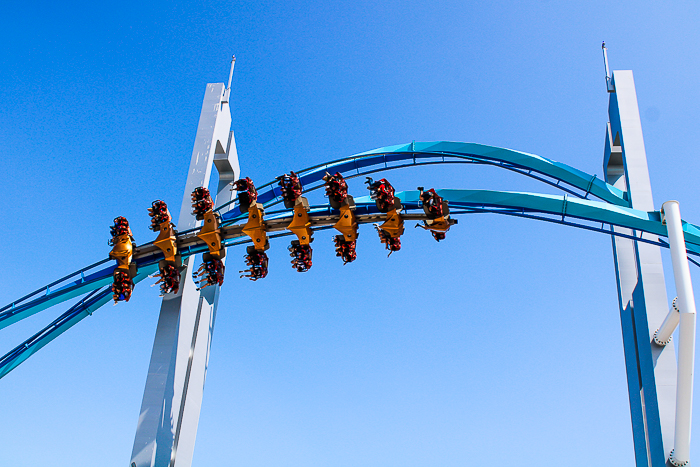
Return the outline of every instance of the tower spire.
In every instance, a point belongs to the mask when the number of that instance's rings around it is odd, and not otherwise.
[[[227,90],[230,89],[232,81],[233,73],[236,59],[234,54],[232,57],[230,69],[230,73],[227,88]],[[607,63],[607,59],[606,58],[606,63]],[[607,65],[606,64],[606,69],[607,67]]]
[[[229,103],[230,95],[230,91],[236,58],[234,54],[231,61],[230,72],[227,86],[224,92],[223,98],[221,102],[224,103]]]
[[[602,48],[604,61],[605,73],[607,92],[614,92],[615,90],[610,73],[609,68],[607,53],[607,49],[603,40],[602,44]]]

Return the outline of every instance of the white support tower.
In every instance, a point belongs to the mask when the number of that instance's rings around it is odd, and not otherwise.
[[[130,467],[189,467],[192,461],[216,312],[220,290],[218,284],[198,291],[192,277],[192,260],[185,260],[178,294],[168,294],[163,298],[131,458]],[[231,114],[229,104],[230,89],[226,89],[223,83],[207,84],[177,227],[180,232],[202,224],[192,215],[190,194],[197,187],[209,185],[213,164],[220,175],[215,205],[220,206],[233,198],[234,194],[228,185],[237,179],[240,172],[234,136],[231,130]]]
[[[659,246],[613,235],[612,239],[619,300],[636,462],[637,467],[662,467],[666,465],[674,445],[677,370],[673,340],[662,346],[654,342],[655,334],[666,318],[669,307]],[[607,182],[626,192],[632,208],[647,211],[655,211],[633,75],[629,70],[613,71],[612,77],[605,76],[609,95],[609,119],[605,144],[604,167]],[[640,233],[615,226],[614,231],[634,237]]]

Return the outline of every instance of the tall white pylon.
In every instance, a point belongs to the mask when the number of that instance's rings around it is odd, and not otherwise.
[[[131,458],[131,467],[190,467],[192,460],[220,288],[218,285],[198,291],[191,276],[192,260],[184,262],[179,294],[170,294],[163,297]],[[216,201],[217,207],[231,200],[234,193],[227,186],[239,176],[239,166],[234,136],[231,128],[231,115],[229,103],[230,90],[223,83],[207,84],[177,227],[179,231],[195,228],[200,224],[191,213],[191,192],[197,187],[209,185],[213,164],[218,168],[219,180]],[[233,71],[234,58],[231,67],[231,76]]]

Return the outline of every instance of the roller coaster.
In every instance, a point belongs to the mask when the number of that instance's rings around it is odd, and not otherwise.
[[[359,233],[358,225],[385,221],[379,228],[381,240],[390,250],[403,233],[403,221],[418,221],[433,234],[446,232],[456,221],[449,214],[494,213],[546,221],[631,239],[668,248],[667,233],[659,211],[645,212],[630,208],[624,193],[599,179],[562,164],[522,152],[471,143],[436,142],[414,143],[387,147],[294,172],[297,180],[305,189],[291,197],[286,195],[285,187],[273,180],[262,186],[259,195],[250,179],[238,180],[247,184],[243,196],[249,199],[220,215],[232,202],[213,209],[213,203],[206,187],[193,192],[193,213],[205,221],[203,228],[175,231],[166,204],[158,199],[148,209],[154,230],[159,232],[157,240],[135,247],[127,220],[122,217],[115,218],[110,244],[114,246],[108,257],[39,288],[0,309],[0,329],[50,307],[86,293],[86,297],[46,328],[0,359],[0,377],[4,376],[55,337],[77,322],[76,317],[85,317],[109,301],[110,295],[117,301],[128,301],[133,285],[154,274],[162,280],[161,293],[176,293],[182,259],[201,253],[211,262],[224,255],[226,248],[253,243],[254,249],[248,248],[247,257],[254,250],[267,260],[268,239],[296,234],[300,246],[311,245],[313,231],[333,227],[341,234],[336,239],[336,250],[346,263],[353,260],[355,242]],[[394,193],[393,187],[384,179],[380,191],[391,187],[390,202],[376,197],[377,188],[370,196],[354,198],[347,193],[347,183],[342,190],[332,188],[336,182],[381,171],[425,165],[457,163],[490,164],[523,174],[559,188],[568,194],[561,196],[520,192],[444,189],[426,191],[417,190]],[[700,258],[700,226],[684,222],[683,228],[688,255]],[[325,187],[329,198],[328,205],[311,206],[301,194]],[[265,210],[290,200],[294,207],[270,211],[265,221]],[[613,226],[635,230],[635,235],[611,230]],[[452,210],[442,216],[442,202]],[[197,196],[206,191],[207,204]],[[440,213],[429,212],[436,203]],[[261,279],[266,274],[256,274],[251,279]],[[157,215],[156,206],[166,213]],[[599,201],[589,200],[594,195]]]
[[[209,350],[200,364],[195,357],[201,320],[206,318],[202,300],[209,302],[209,313],[217,307],[219,287],[235,279],[264,280],[270,267],[281,267],[277,238],[293,237],[287,248],[293,269],[302,273],[313,267],[313,232],[335,228],[334,246],[339,266],[355,261],[360,226],[371,223],[389,255],[402,250],[401,239],[408,223],[427,231],[439,243],[458,225],[457,215],[480,213],[500,214],[560,224],[612,236],[619,291],[637,465],[686,465],[690,457],[683,436],[689,437],[690,423],[685,417],[688,383],[692,398],[692,366],[689,383],[684,373],[683,349],[676,364],[670,337],[680,321],[682,344],[691,340],[683,334],[683,315],[695,314],[693,290],[682,289],[676,276],[679,305],[652,312],[650,295],[656,287],[641,264],[643,255],[658,255],[658,248],[675,250],[674,264],[685,259],[700,267],[700,226],[674,218],[677,203],[656,212],[642,199],[641,176],[632,170],[632,159],[646,163],[646,154],[632,151],[632,131],[626,128],[626,115],[638,116],[631,72],[606,73],[611,103],[604,160],[606,181],[558,162],[524,152],[473,143],[445,142],[414,142],[381,148],[287,173],[257,187],[251,178],[240,178],[228,104],[230,84],[208,85],[185,195],[180,221],[176,225],[165,200],[156,200],[146,208],[156,240],[137,245],[126,218],[116,216],[107,241],[112,248],[106,258],[56,280],[0,308],[0,330],[55,305],[80,297],[65,313],[0,358],[1,379],[58,336],[107,303],[128,302],[133,293],[143,293],[135,286],[147,279],[157,279],[165,309],[177,301],[180,316],[194,316],[190,321],[179,318],[177,334],[191,337],[191,341],[170,337],[159,327],[156,337],[178,347],[175,366],[184,377],[169,376],[172,386],[182,386],[171,401],[173,426],[138,429],[130,466],[190,465],[199,408],[187,420],[188,399],[200,397],[188,388],[198,373],[203,382]],[[506,191],[434,188],[397,191],[387,177],[375,181],[370,175],[399,169],[452,164],[476,164],[501,168],[536,180],[564,192],[560,195]],[[246,248],[238,279],[226,274],[226,256],[239,247]],[[653,377],[670,366],[678,376],[673,393],[663,392]],[[349,194],[347,180],[365,177],[368,192]],[[219,188],[213,197],[207,186],[213,163],[220,174]],[[151,440],[167,428],[172,434],[172,444],[156,447]],[[311,205],[305,194],[321,189],[328,202]],[[632,255],[636,265],[633,278],[625,278],[622,266]],[[149,401],[145,393],[142,414],[147,407],[163,406],[163,395]],[[619,103],[617,95],[634,95],[634,106]],[[669,413],[659,399],[674,398],[674,413]],[[201,266],[194,271],[189,259],[201,254]],[[187,294],[199,297],[199,305],[187,303]],[[189,356],[180,357],[180,347],[190,350]],[[680,234],[683,245],[674,240]],[[640,391],[647,396],[642,404]]]

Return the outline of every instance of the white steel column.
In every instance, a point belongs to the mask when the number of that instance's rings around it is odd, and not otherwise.
[[[678,365],[674,448],[670,459],[672,464],[678,466],[685,466],[689,460],[691,429],[693,385],[696,327],[696,308],[686,250],[678,201],[667,201],[663,206],[668,235],[680,314],[678,353]]]
[[[175,433],[174,446],[171,456],[171,467],[189,467],[192,462],[199,419],[204,385],[220,291],[219,285],[201,289],[192,343],[193,350],[190,355],[190,365],[192,369],[201,369],[205,371],[187,371],[186,376],[185,389],[188,393],[182,399],[179,421]],[[219,207],[235,198],[237,193],[232,190],[231,183],[238,179],[240,173],[233,131],[231,130],[227,154],[219,153],[215,155],[214,162],[219,172],[219,180],[215,206]],[[231,209],[233,204],[219,212],[223,214]],[[225,264],[227,258],[223,257],[221,261]],[[235,276],[229,274],[229,280]]]
[[[637,465],[659,467],[665,465],[673,445],[676,386],[676,366],[673,341],[664,347],[652,344],[654,333],[661,325],[667,313],[668,303],[660,250],[658,246],[614,237],[613,244],[620,300],[620,307],[630,399],[630,404]],[[606,181],[626,190],[631,207],[646,211],[655,211],[633,75],[629,70],[613,71],[612,86],[608,86],[609,94],[609,122],[605,157]],[[621,231],[634,235],[634,231]]]
[[[183,456],[183,462],[178,462],[177,466],[190,466],[208,360],[211,334],[213,330],[216,300],[208,301],[196,288],[191,275],[191,261],[185,261],[179,294],[166,294],[162,303],[131,459],[131,467],[164,467],[173,464],[176,441]],[[195,227],[200,224],[191,214],[191,192],[198,186],[208,186],[216,153],[225,154],[232,167],[238,168],[237,156],[233,139],[230,133],[231,117],[228,100],[224,98],[224,83],[207,84],[177,227],[181,231]],[[218,286],[213,287],[211,293],[218,292]]]

